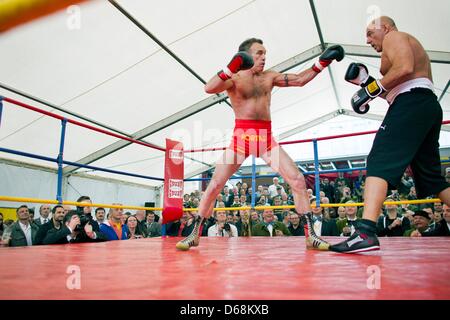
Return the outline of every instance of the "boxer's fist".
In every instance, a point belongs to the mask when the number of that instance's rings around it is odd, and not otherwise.
[[[363,114],[368,112],[369,108],[368,103],[386,91],[381,84],[379,80],[374,80],[366,86],[356,92],[353,96],[351,100],[351,104],[353,109],[356,113]]]
[[[333,45],[325,50],[320,56],[319,59],[312,67],[313,70],[318,73],[320,72],[330,64],[334,60],[340,61],[344,58],[345,54],[343,47],[339,45]]]
[[[234,55],[234,56],[227,66],[222,70],[218,72],[218,76],[224,81],[229,79],[233,76],[232,75],[240,71],[241,70],[247,70],[253,67],[254,63],[253,59],[248,53],[244,51],[241,51]]]
[[[348,68],[345,75],[345,80],[353,84],[363,87],[365,87],[370,83],[375,80],[372,76],[370,76],[368,72],[368,68],[363,64],[359,63],[351,63]]]

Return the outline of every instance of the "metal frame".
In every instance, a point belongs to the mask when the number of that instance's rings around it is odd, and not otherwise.
[[[352,56],[356,56],[374,58],[379,58],[382,56],[375,52],[372,48],[368,46],[356,45],[350,45],[346,44],[341,46],[345,49],[346,55]],[[436,51],[430,50],[426,50],[427,53],[430,59],[431,63],[450,64],[450,52]]]

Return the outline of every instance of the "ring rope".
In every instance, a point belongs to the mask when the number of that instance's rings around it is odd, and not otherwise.
[[[138,210],[157,211],[162,211],[164,208],[156,207],[130,206],[126,205],[116,205],[93,203],[66,201],[59,202],[56,200],[21,197],[0,196],[0,201],[11,202],[33,203],[37,203],[70,205],[84,207],[88,206],[92,207],[115,208]],[[254,210],[277,209],[294,209],[296,205],[283,205],[279,206],[259,206],[252,208],[251,206],[235,207],[214,208],[213,211],[226,211],[249,210],[256,209]],[[401,201],[388,201],[382,203],[385,205],[417,204],[443,202],[439,199],[435,198],[433,199],[403,200]],[[345,206],[343,207],[352,206],[364,206],[363,201],[358,203],[345,203],[323,204],[319,207],[336,207]],[[198,211],[198,208],[184,208],[183,211],[189,212]],[[315,202],[310,207],[316,207]]]

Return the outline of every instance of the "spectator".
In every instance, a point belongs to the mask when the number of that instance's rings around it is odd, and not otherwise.
[[[410,229],[411,226],[409,220],[405,218],[398,213],[398,206],[394,204],[386,204],[385,207],[386,213],[380,216],[377,223],[377,236],[402,236],[406,231]],[[393,199],[388,197],[385,201],[393,201]]]
[[[192,206],[190,207],[194,208],[198,208],[199,204],[199,198],[195,197],[192,202]]]
[[[255,203],[257,203],[258,202],[260,197],[261,197],[262,194],[263,196],[264,189],[263,185],[258,185],[257,190],[255,194],[256,198],[255,199]]]
[[[324,206],[323,211],[325,218],[330,219],[336,220],[337,214],[335,210],[335,208],[331,207],[325,207]],[[329,204],[330,202],[328,198],[329,197],[324,197],[321,199],[321,203],[324,204]]]
[[[217,204],[217,208],[225,208],[225,203],[223,202],[218,202]]]
[[[216,211],[215,213],[216,223],[210,227],[208,229],[208,237],[237,237],[238,235],[237,227],[227,221],[227,215],[226,211]]]
[[[99,231],[94,231],[90,221],[86,220],[85,224],[81,223],[84,215],[78,211],[71,211],[64,216],[63,221],[63,225],[60,229],[54,228],[50,228],[47,233],[43,240],[43,244],[54,244],[77,243],[89,242],[98,241],[102,241],[106,240],[103,234]]]
[[[1,237],[5,228],[3,222],[4,218],[3,213],[0,212],[0,237]]]
[[[257,205],[262,206],[267,206],[270,204],[267,201],[266,196],[262,195],[260,198],[260,199],[256,205],[259,206]]]
[[[358,220],[361,220],[356,216],[357,210],[358,210],[356,206],[346,206],[345,208],[346,212],[346,216],[344,220],[340,220],[336,222],[337,227],[338,229],[338,233],[342,236],[349,236],[353,234],[355,230],[357,223]],[[351,204],[355,203],[355,202],[351,200],[346,202],[346,204]]]
[[[226,219],[227,217],[226,222],[232,224],[234,223],[234,214],[231,212],[227,212]]]
[[[234,201],[234,193],[230,192],[229,187],[227,186],[225,186],[223,190],[223,202],[225,202],[225,206],[230,208]]]
[[[29,209],[25,204],[16,209],[17,220],[10,227],[11,234],[7,237],[3,233],[2,245],[14,247],[21,246],[30,246],[34,244],[36,235],[39,228],[35,223],[30,223],[29,216]]]
[[[145,238],[146,236],[145,232],[141,229],[141,226],[138,219],[135,215],[132,215],[127,218],[126,223],[125,223],[128,228],[128,239],[138,239]]]
[[[427,232],[426,231],[418,234],[424,236],[450,236],[450,207],[444,204],[443,207],[443,215],[442,213],[443,218],[441,221],[436,224],[436,228]]]
[[[241,205],[240,201],[240,197],[239,196],[235,196],[234,199],[233,203],[232,203],[231,207],[240,207]]]
[[[184,194],[183,197],[183,207],[185,208],[189,208],[189,201],[190,197],[189,194]]]
[[[415,186],[411,187],[408,196],[407,194],[407,199],[410,200],[417,200],[416,188],[414,187]]]
[[[35,238],[35,245],[39,245],[43,244],[43,241],[46,237],[49,231],[52,229],[60,230],[62,226],[65,213],[63,206],[59,205],[57,205],[53,207],[52,212],[52,217],[49,222],[46,223],[40,226]]]
[[[100,207],[95,209],[95,217],[98,224],[104,223],[106,221],[105,217],[106,213],[106,210],[104,208]]]
[[[101,224],[100,229],[106,236],[107,240],[124,240],[128,239],[128,235],[129,233],[128,228],[126,224],[122,223],[122,216],[127,216],[123,212],[123,208],[110,208],[108,216],[109,220]],[[112,204],[115,205],[122,205],[120,204]]]
[[[414,217],[413,219],[414,211],[407,209],[402,215],[403,217],[408,219],[410,223],[411,226],[413,223]]]
[[[313,196],[314,198],[313,194],[313,190],[311,189],[307,189],[307,194],[309,199],[311,199]]]
[[[269,192],[269,197],[272,198],[280,194],[278,192],[285,193],[285,191],[283,187],[279,184],[279,179],[278,177],[274,177],[273,180],[273,184],[269,186],[268,190]],[[281,191],[277,192],[277,187],[281,187]]]
[[[242,214],[247,210],[241,210],[239,211],[233,211],[233,225],[235,225],[237,229],[238,233],[238,235],[241,235],[242,222],[241,221],[241,214]]]
[[[252,193],[252,189],[250,186],[247,190],[247,196],[246,203],[251,203]]]
[[[146,228],[145,226],[146,220],[146,211],[144,210],[137,210],[134,216],[137,218],[139,227],[141,230],[145,232]]]
[[[124,225],[126,224],[126,220],[127,220],[130,215],[131,217],[131,212],[127,212],[123,213],[123,209],[121,209],[122,215],[121,213],[120,221],[121,219],[121,224]]]
[[[274,215],[272,209],[265,209],[263,213],[263,222],[257,224],[252,227],[252,236],[271,236],[269,237],[278,236],[289,236],[291,235],[287,227],[283,223],[278,221],[274,221]]]
[[[351,193],[351,189],[348,187],[346,186],[342,188],[342,196],[340,200],[340,203],[347,203],[349,201],[354,201],[357,199],[353,197]]]
[[[100,232],[99,225],[93,218],[91,213],[92,211],[92,206],[88,205],[86,206],[77,206],[77,210],[79,215],[82,220],[85,219],[89,221],[89,223],[92,227],[93,231],[97,233]],[[77,202],[85,203],[88,204],[92,204],[92,202],[89,196],[82,196],[78,198]]]
[[[414,182],[411,176],[406,172],[404,172],[403,176],[402,176],[400,185],[399,186],[399,193],[403,195],[407,195],[410,191],[411,187],[415,186],[414,185]]]
[[[241,198],[243,196],[247,197],[247,189],[240,188],[242,189],[239,190],[239,198]]]
[[[283,217],[282,221],[285,225],[287,228],[290,224],[290,219],[289,214],[290,216],[290,211],[286,209],[284,210],[283,211]]]
[[[146,214],[146,222],[145,224],[147,237],[160,237],[161,235],[161,226],[162,225],[157,222],[155,222],[155,213],[152,211],[148,211]]]
[[[218,204],[224,202],[223,197],[224,196],[220,193],[219,193],[216,198],[215,206],[213,207],[218,207]]]
[[[240,198],[240,206],[245,206],[249,205],[247,203],[247,196],[245,195],[241,195]]]
[[[443,205],[441,202],[437,202],[433,204],[434,212],[434,222],[437,223],[441,221],[443,217],[444,210],[443,209]]]
[[[429,224],[431,220],[429,213],[423,210],[419,210],[414,213],[413,227],[409,230],[407,230],[404,234],[404,236],[411,237],[417,237],[421,235],[421,233],[427,232],[431,231]]]
[[[73,207],[69,205],[63,205],[64,211],[64,215],[66,215],[69,211],[73,210]]]
[[[326,197],[330,199],[330,201],[334,202],[334,188],[330,183],[328,178],[324,178],[320,187],[320,189],[324,192]]]
[[[292,236],[300,236],[304,235],[304,232],[303,227],[300,223],[300,219],[297,213],[295,212],[290,212],[289,215],[289,224],[288,229]]]
[[[250,236],[251,234],[250,212],[249,210],[248,210],[242,210],[240,214],[241,219],[240,220],[240,226],[236,225],[236,228],[237,226],[239,236]],[[257,216],[258,216],[257,212],[256,215]]]
[[[337,210],[338,217],[336,218],[336,222],[343,220],[347,219],[346,218],[346,208],[343,206],[339,206]],[[338,230],[339,232],[339,227]]]
[[[34,221],[39,227],[44,224],[50,221],[50,217],[49,217],[51,210],[51,206],[47,204],[43,204],[42,206],[41,204],[39,211],[40,215],[38,218],[34,219]]]
[[[323,207],[319,206],[320,207],[312,207],[312,221],[314,230],[317,236],[337,236],[339,235],[337,227],[336,222],[333,220],[328,219],[323,216]],[[314,197],[310,199],[311,204],[315,203],[316,199]]]
[[[279,222],[283,220],[283,209],[273,209],[274,215],[277,216]],[[273,199],[273,206],[281,206],[282,204],[282,202],[281,197],[277,196],[274,198]]]
[[[195,219],[195,211],[189,211],[191,212],[186,212],[186,215],[183,214],[184,219],[182,219],[178,230],[177,236],[181,237],[187,237],[192,231],[195,225],[194,221]],[[202,234],[202,226],[201,225],[200,229],[199,234]]]
[[[428,205],[428,206],[423,208],[422,210],[428,213],[428,214],[430,221],[429,226],[430,230],[433,230],[435,228],[435,224],[433,208]]]

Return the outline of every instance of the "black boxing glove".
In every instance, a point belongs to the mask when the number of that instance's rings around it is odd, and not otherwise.
[[[362,87],[366,87],[367,85],[375,80],[372,76],[370,76],[368,72],[368,68],[363,64],[359,63],[351,63],[348,68],[345,75],[345,80],[351,83]]]
[[[353,96],[351,100],[351,105],[354,111],[359,114],[364,114],[368,112],[370,108],[368,104],[371,101],[386,91],[379,80],[374,80],[366,86],[356,92]]]
[[[250,69],[253,67],[254,63],[253,59],[248,53],[244,51],[241,51],[234,55],[234,56],[227,66],[222,69],[224,70],[219,71],[217,75],[223,80],[225,81],[231,78],[233,74],[237,73],[241,70],[245,70]]]
[[[330,64],[334,60],[340,61],[344,58],[345,54],[343,47],[339,45],[333,45],[325,50],[320,56],[318,61],[312,66],[312,68],[315,72],[319,73]]]

